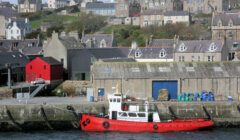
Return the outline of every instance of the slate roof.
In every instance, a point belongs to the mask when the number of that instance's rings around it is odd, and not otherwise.
[[[98,62],[93,65],[92,70],[93,75],[94,73],[94,79],[121,79],[122,77],[127,78],[134,79],[138,79],[142,78],[147,79],[170,79],[191,78],[189,79],[198,78],[228,78],[232,77],[233,78],[240,77],[240,62],[202,62],[178,63],[174,62],[168,63],[161,63],[127,62],[120,63],[112,62]]]
[[[69,36],[60,36],[59,39],[62,44],[68,49],[74,48],[78,48],[82,47],[81,43],[73,37]]]
[[[11,18],[11,22],[9,24],[8,22],[7,28],[11,28],[12,27],[14,22],[16,22],[16,23],[18,27],[18,28],[22,29],[26,29],[24,28],[29,27],[29,23],[27,23],[25,22],[25,18]]]
[[[166,48],[173,47],[174,41],[174,39],[152,39],[152,41],[150,41],[148,47],[157,47]]]
[[[110,9],[115,9],[115,3],[110,3],[96,2],[90,2],[86,4],[86,9],[105,9],[103,10]]]
[[[221,52],[223,48],[223,42],[220,40],[214,40],[216,41],[210,40],[191,40],[189,41],[178,41],[180,42],[176,45],[175,50],[174,52],[177,53],[205,53],[210,52],[209,49],[210,46],[213,42],[216,46],[216,50],[212,52]],[[185,44],[186,50],[184,51],[180,51],[180,48],[183,42],[184,46]]]
[[[9,7],[3,7],[1,8],[0,9],[0,15],[2,15],[6,18],[4,19],[9,19],[9,18],[18,16],[18,15],[17,11],[16,11]]]
[[[190,14],[188,12],[184,11],[168,11],[164,13],[164,16],[187,16]]]
[[[169,48],[161,48],[157,47],[159,48],[150,47],[144,48],[140,48],[140,47],[136,49],[129,49],[129,56],[137,59],[173,59],[173,46]],[[160,52],[163,52],[161,51],[165,51],[166,55],[167,56],[161,57],[160,56]],[[135,53],[140,51],[141,55],[138,57],[136,57]]]
[[[12,64],[12,68],[19,67],[25,67],[25,66],[28,62],[28,61],[27,57],[23,54],[19,52],[0,52],[0,69],[4,69],[6,68],[6,64]]]
[[[39,59],[41,59],[47,63],[51,65],[62,65],[62,63],[51,57],[42,57]]]
[[[232,20],[234,26],[235,25],[240,25],[240,13],[220,13],[215,15],[214,14],[212,22],[212,26],[218,26],[218,22],[220,21],[222,22],[222,26],[227,26],[229,25],[229,21]]]
[[[107,49],[108,48],[115,47],[116,45],[114,40],[114,36],[111,34],[88,34],[82,37],[82,41],[85,47],[88,48],[100,48],[101,44],[101,41],[104,40],[105,40],[106,44]],[[92,45],[91,47],[91,42],[90,44],[91,40],[93,44]]]
[[[162,10],[150,9],[146,10],[143,10],[141,14],[142,15],[163,15],[163,14]]]
[[[38,39],[33,39],[17,40],[12,40],[0,39],[0,52],[20,52],[26,55],[38,55],[42,53],[42,46]]]

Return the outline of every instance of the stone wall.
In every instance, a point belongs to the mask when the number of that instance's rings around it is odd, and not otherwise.
[[[88,87],[92,87],[92,85],[90,81],[72,81],[68,80],[66,81],[65,81],[59,86],[55,89],[55,92],[60,92],[60,94],[66,94],[66,96],[82,96],[86,95],[86,92]]]

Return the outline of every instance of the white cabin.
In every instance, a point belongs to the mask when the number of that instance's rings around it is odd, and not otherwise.
[[[122,96],[119,94],[111,94],[113,95],[108,95],[109,107],[109,119],[118,120],[130,121],[139,122],[160,122],[160,118],[158,113],[155,108],[155,106],[150,106],[148,102],[146,100],[144,104],[141,104],[143,105],[137,104],[123,103]]]

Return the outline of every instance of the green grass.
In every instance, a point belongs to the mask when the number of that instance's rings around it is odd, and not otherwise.
[[[40,28],[41,25],[45,23],[54,23],[56,24],[62,22],[63,24],[67,24],[75,21],[79,18],[76,16],[62,15],[52,14],[50,15],[44,16],[38,19],[32,20],[30,21],[33,29],[34,29]]]

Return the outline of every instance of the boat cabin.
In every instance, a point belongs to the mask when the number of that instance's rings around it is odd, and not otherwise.
[[[108,96],[109,106],[109,119],[118,120],[130,121],[141,122],[160,122],[160,119],[159,114],[155,106],[153,105],[148,105],[150,104],[146,101],[142,104],[137,103],[133,104],[130,102],[123,102],[123,99],[121,94],[113,94]]]

